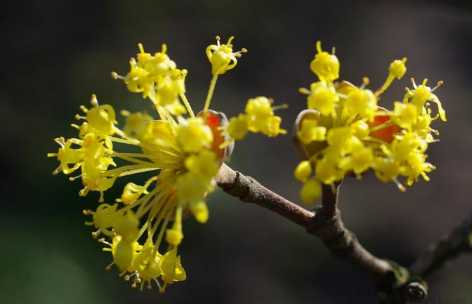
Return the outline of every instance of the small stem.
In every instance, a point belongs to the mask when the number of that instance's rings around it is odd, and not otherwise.
[[[213,75],[211,80],[210,83],[206,99],[204,105],[203,112],[205,112],[209,110],[210,105],[214,92],[218,78],[218,74],[214,74],[216,75]]]
[[[190,115],[191,117],[195,117],[195,115],[187,98],[185,94],[180,94],[180,98],[181,98],[187,111]]]
[[[371,132],[373,132],[381,130],[385,128],[387,128],[393,125],[393,124],[390,119],[389,121],[376,126],[371,128],[370,131]]]

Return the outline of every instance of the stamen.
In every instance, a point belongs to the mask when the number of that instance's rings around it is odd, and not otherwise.
[[[80,175],[69,177],[69,181],[74,181],[80,178],[81,177],[81,173]]]
[[[89,188],[87,187],[85,187],[79,191],[79,196],[83,197],[87,195],[89,191]]]
[[[140,53],[145,53],[144,48],[142,43],[138,43],[138,46]]]
[[[315,49],[316,47],[317,53],[322,53],[321,41],[317,41],[316,44]]]
[[[396,184],[398,188],[401,192],[405,192],[406,190],[406,189],[401,182],[399,182],[397,178],[394,178],[393,180],[395,184]]]
[[[181,94],[179,95],[182,100],[185,107],[187,111],[190,115],[191,117],[195,117],[195,115],[187,98],[185,94]]]
[[[431,89],[431,92],[433,92],[443,85],[444,83],[445,82],[441,80],[437,82],[436,86]]]
[[[113,71],[111,73],[111,77],[116,80],[119,79],[124,80],[125,78],[125,77],[120,75],[117,73]]]
[[[82,210],[83,215],[93,215],[95,212],[91,210],[87,209],[83,209],[85,210]]]
[[[59,174],[62,170],[61,165],[60,165],[51,173],[54,175],[55,175]]]
[[[161,46],[161,53],[166,54],[167,50],[167,46],[164,42]]]
[[[98,102],[97,98],[95,94],[92,94],[90,102],[94,107],[97,107],[98,106]]]
[[[299,93],[306,95],[310,95],[311,93],[311,91],[305,88],[299,88]]]
[[[289,107],[288,104],[279,104],[281,105],[274,106],[272,107],[273,111],[275,111],[283,109],[287,109]]]
[[[89,112],[88,111],[88,110],[84,105],[80,105],[80,107],[79,107],[81,111],[83,111],[85,113]]]
[[[159,280],[155,278],[151,279],[155,282],[159,289],[161,289],[161,285],[159,281],[157,281]]]
[[[114,262],[112,262],[106,266],[105,269],[105,270],[110,271],[111,270],[113,265],[114,265]]]

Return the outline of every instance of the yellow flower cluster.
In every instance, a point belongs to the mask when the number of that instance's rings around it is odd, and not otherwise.
[[[252,99],[249,99],[244,113],[230,119],[227,129],[229,136],[235,140],[240,140],[244,138],[249,131],[256,133],[262,133],[269,137],[274,137],[281,134],[286,134],[286,130],[280,128],[281,121],[281,117],[274,115],[274,107],[272,107],[272,101],[266,97],[257,97]]]
[[[390,64],[387,79],[380,89],[374,92],[367,88],[369,80],[365,77],[361,86],[356,86],[346,81],[339,81],[340,63],[334,52],[330,53],[322,50],[321,43],[317,42],[316,46],[317,52],[310,65],[312,72],[318,77],[318,81],[313,82],[309,89],[300,89],[301,93],[307,95],[307,109],[301,112],[296,122],[296,139],[306,158],[296,168],[294,173],[296,178],[304,184],[300,193],[303,203],[313,203],[321,195],[321,184],[332,185],[340,181],[347,175],[353,174],[358,177],[371,168],[382,182],[394,182],[403,192],[405,188],[400,178],[404,178],[409,187],[421,176],[424,180],[429,181],[428,173],[436,168],[426,160],[428,144],[437,140],[433,136],[439,133],[430,126],[435,119],[446,121],[446,114],[438,98],[433,92],[443,83],[439,82],[434,88],[428,87],[425,79],[419,86],[412,80],[413,88],[407,88],[402,101],[395,101],[393,111],[378,105],[381,94],[390,86],[395,79],[400,79],[406,74],[406,58],[395,60]],[[437,109],[434,115],[430,104],[435,104]]]
[[[178,249],[184,237],[182,223],[185,214],[192,214],[198,222],[205,223],[209,216],[205,197],[214,190],[216,176],[233,140],[228,133],[228,123],[225,115],[209,109],[217,77],[235,67],[242,52],[233,52],[231,37],[226,44],[210,45],[207,49],[208,58],[211,64],[213,77],[203,111],[195,115],[185,94],[186,69],[179,69],[167,54],[167,47],[163,45],[161,51],[154,54],[146,53],[141,43],[136,59],[130,59],[130,70],[125,77],[113,72],[113,78],[123,80],[130,92],[139,93],[152,101],[158,115],[157,119],[146,113],[121,111],[127,122],[122,129],[118,127],[114,108],[108,104],[100,105],[93,95],[91,108],[81,107],[83,114],[75,116],[82,123],[71,125],[78,130],[78,137],[67,139],[62,137],[55,139],[59,146],[57,153],[49,153],[48,157],[56,157],[60,165],[54,172],[69,175],[75,172],[80,172],[70,180],[81,179],[83,187],[79,194],[83,196],[92,190],[100,193],[99,203],[95,210],[84,210],[85,214],[92,217],[86,224],[95,227],[93,234],[111,255],[120,275],[131,282],[134,287],[151,287],[154,283],[162,291],[170,284],[186,279],[186,272],[183,267]],[[246,110],[249,129],[273,136],[284,132],[280,128],[280,118],[274,116],[269,99],[262,97],[249,100]],[[143,185],[130,182],[124,186],[121,197],[113,203],[105,202],[104,192],[113,186],[117,178],[151,171],[151,175]]]

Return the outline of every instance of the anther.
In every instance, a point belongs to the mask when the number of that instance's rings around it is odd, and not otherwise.
[[[96,107],[97,105],[98,107],[98,102],[97,98],[95,94],[92,94],[90,102],[92,105]]]
[[[142,43],[138,43],[138,46],[140,53],[144,53],[144,48]]]
[[[124,79],[124,77],[113,71],[111,73],[111,77],[116,80],[117,79]]]
[[[441,80],[437,82],[436,86],[431,89],[431,92],[433,92],[444,84],[444,81]]]
[[[107,271],[110,271],[111,270],[113,265],[114,265],[114,262],[111,262],[110,264],[105,267],[106,272]]]

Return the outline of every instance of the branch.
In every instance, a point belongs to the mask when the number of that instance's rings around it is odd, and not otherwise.
[[[338,204],[339,184],[333,188],[324,186],[321,207],[313,212],[307,210],[275,193],[262,185],[254,179],[232,169],[228,165],[223,164],[216,179],[218,186],[224,191],[231,195],[236,197],[245,202],[253,203],[274,212],[306,229],[308,233],[318,237],[335,256],[346,260],[358,266],[370,275],[379,290],[385,291],[405,283],[407,279],[406,270],[392,262],[377,257],[364,248],[354,234],[346,228],[342,220]]]
[[[223,163],[216,179],[218,186],[227,193],[238,198],[242,201],[255,204],[272,211],[306,229],[308,233],[318,237],[335,256],[348,261],[357,266],[370,275],[377,287],[380,303],[402,303],[421,302],[425,300],[428,294],[428,288],[426,282],[422,279],[441,267],[444,263],[464,252],[472,252],[472,214],[449,234],[422,254],[408,270],[392,261],[388,261],[377,257],[365,249],[353,233],[344,226],[338,206],[340,184],[332,187],[323,186],[321,206],[312,212],[288,200],[265,187],[253,178],[232,169]]]
[[[218,185],[222,190],[231,195],[236,197],[242,201],[245,202],[253,203],[277,213],[283,217],[301,226],[305,226],[309,224],[315,215],[313,212],[309,211],[277,194],[263,186],[253,178],[242,174],[239,172],[235,171],[225,164],[223,164],[220,169],[216,181]]]
[[[472,212],[463,222],[453,229],[451,233],[443,238],[424,252],[418,258],[410,268],[411,272],[422,277],[426,277],[443,266],[445,262],[457,257],[459,254],[467,252],[472,252]]]

